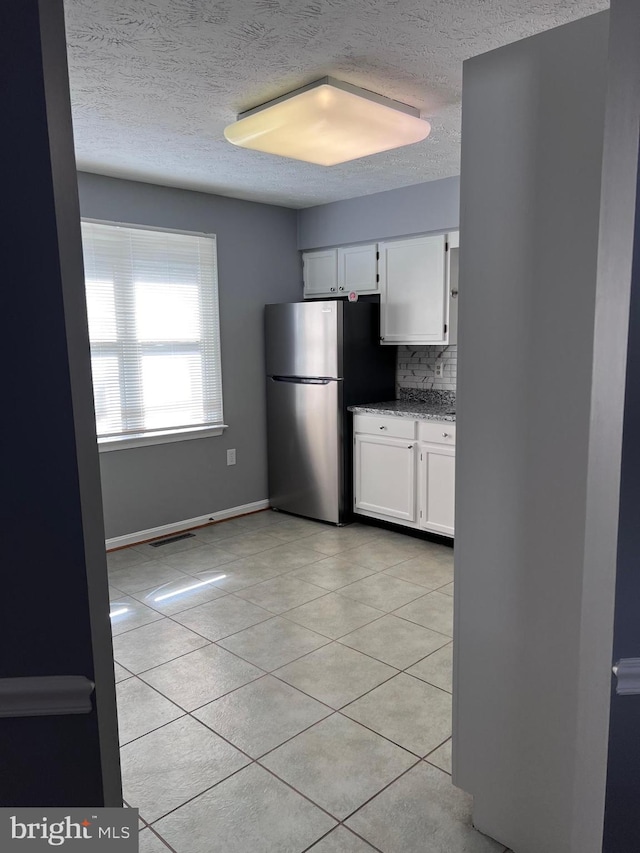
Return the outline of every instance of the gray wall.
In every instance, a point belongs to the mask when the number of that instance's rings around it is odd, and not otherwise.
[[[402,236],[457,229],[459,222],[459,178],[457,176],[304,209],[298,211],[298,248],[303,249],[318,248],[376,240],[389,239]]]
[[[100,454],[106,534],[110,538],[267,498],[263,332],[262,320],[264,303],[294,301],[301,298],[301,267],[296,245],[296,211],[211,195],[81,173],[79,177],[80,207],[84,217],[217,234],[224,416],[229,428],[222,436],[109,452]],[[237,466],[226,467],[226,448],[237,448]]]
[[[602,151],[607,70],[607,13],[601,13],[465,62],[463,90],[457,460],[455,665],[454,670],[454,782],[474,795],[474,821],[478,827],[520,853],[594,853],[601,849],[598,835],[576,847],[571,825],[597,806],[602,778],[581,779],[581,749],[600,748],[607,727],[591,728],[592,745],[577,741],[578,715],[585,709],[579,676],[582,661],[584,555]],[[578,780],[583,787],[577,809],[573,798]],[[540,363],[550,345],[554,356]]]

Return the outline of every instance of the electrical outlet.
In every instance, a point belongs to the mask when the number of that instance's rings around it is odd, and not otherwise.
[[[444,374],[444,360],[438,359],[435,363],[435,377],[439,378],[443,378]]]
[[[236,465],[236,449],[227,449],[227,466]]]

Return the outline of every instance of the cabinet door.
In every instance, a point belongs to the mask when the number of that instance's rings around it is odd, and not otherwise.
[[[355,508],[408,521],[416,521],[416,471],[415,467],[416,443],[405,439],[387,439],[361,434],[355,434]]]
[[[387,242],[379,244],[380,259],[379,263],[381,302],[381,341],[386,344],[417,343],[427,344],[447,342],[447,320],[448,314],[447,281],[445,262],[445,235]]]
[[[303,269],[304,291],[305,297],[337,294],[338,283],[337,278],[338,267],[337,262],[337,249],[330,249],[321,251],[307,252],[303,253]]]
[[[458,316],[459,260],[459,250],[458,231],[448,235],[447,270],[449,307],[448,328],[448,344],[457,344]]]
[[[340,292],[374,293],[378,291],[377,256],[377,244],[370,244],[338,248],[338,288]]]
[[[435,445],[421,445],[419,465],[420,479],[420,527],[431,531],[450,536],[454,535],[455,471],[455,448]]]

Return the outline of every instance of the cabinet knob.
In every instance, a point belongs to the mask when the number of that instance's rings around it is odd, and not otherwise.
[[[382,425],[380,426],[379,427],[380,430],[385,430],[387,427],[383,425]]]
[[[344,291],[344,287],[342,286],[340,286],[339,289],[340,291]]]
[[[412,450],[413,449],[413,445],[408,445],[407,448],[408,449]]]
[[[335,287],[331,287],[330,290],[330,292],[335,292],[336,290],[336,288]]]
[[[447,438],[445,437],[449,437],[449,433],[445,432],[443,432],[442,435],[442,437]]]

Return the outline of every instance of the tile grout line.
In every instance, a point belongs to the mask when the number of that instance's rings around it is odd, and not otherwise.
[[[413,679],[428,685],[428,686],[445,694],[452,698],[453,693],[447,690],[424,679],[405,670],[403,670],[402,673]]]
[[[408,753],[416,759],[411,765],[373,794],[355,809],[343,818],[339,818],[328,811],[302,792],[297,789],[290,783],[280,777],[273,771],[258,762],[259,766],[271,773],[277,779],[282,782],[294,791],[303,797],[337,821],[339,825],[343,825],[348,820],[358,811],[368,804],[372,800],[421,763],[422,759],[416,757],[413,753]]]
[[[306,652],[288,662],[277,667],[273,670],[266,670],[260,667],[248,660],[235,653],[230,651],[222,646],[219,646],[216,641],[211,641],[206,645],[202,646],[197,649],[187,652],[162,664],[150,668],[139,673],[133,673],[127,678],[123,679],[120,683],[131,680],[132,677],[137,679],[146,686],[154,690],[160,696],[174,705],[185,714],[190,714],[220,699],[225,697],[247,685],[261,679],[266,675],[270,675],[283,683],[296,690],[302,694],[331,708],[327,703],[323,702],[295,685],[293,685],[277,674],[277,670],[283,668],[291,663],[297,662],[319,650],[325,648],[333,643],[337,643],[343,647],[350,648],[336,641],[330,641],[310,652]],[[218,696],[189,711],[165,694],[153,685],[146,681],[141,677],[146,674],[165,665],[165,663],[172,663],[172,662],[202,649],[207,648],[212,645],[236,657],[240,660],[261,670],[263,674]],[[401,670],[376,658],[366,654],[357,650],[351,649],[351,650],[370,658],[370,659],[382,664],[385,666],[389,666],[396,671],[387,678],[382,681],[359,696],[337,709],[331,709],[336,712],[340,711],[357,700],[362,698],[375,689],[400,674],[405,674],[422,683],[426,683],[430,686],[450,696],[453,695],[452,694],[440,687],[432,684],[410,673],[406,672],[406,670]],[[149,733],[163,727],[174,721],[169,721],[160,726],[151,730]],[[122,746],[126,745],[145,735],[141,735],[131,741],[127,741],[127,744],[122,744]],[[259,625],[264,623],[255,623]]]
[[[247,602],[239,596],[235,596],[232,592],[227,593],[224,595],[214,599],[210,602],[205,602],[199,605],[194,605],[194,607],[183,611],[179,611],[179,613],[183,613],[191,609],[213,603],[231,595],[236,599],[244,601],[261,610],[268,614],[268,618],[242,628],[227,635],[219,637],[215,640],[211,640],[210,638],[196,630],[185,625],[173,617],[180,614],[160,614],[159,618],[143,625],[127,630],[115,635],[117,637],[123,636],[126,634],[130,634],[137,630],[141,629],[160,622],[162,618],[166,619],[183,628],[206,640],[208,644],[218,643],[222,640],[225,640],[242,632],[259,624],[270,621],[275,618],[279,617],[286,618],[289,622],[312,632],[332,642],[337,642],[344,637],[360,628],[370,624],[388,615],[395,615],[394,611],[387,612],[383,611],[379,611],[381,615],[374,618],[365,624],[358,627],[335,639],[314,629],[309,628],[296,622],[292,619],[289,618],[285,615],[298,608],[315,601],[318,601],[332,594],[340,594],[333,591],[325,591],[325,594],[302,604],[289,609],[280,613],[274,613],[259,605],[257,605],[252,602]],[[151,670],[173,661],[178,659],[198,649],[193,649],[176,656],[160,664],[155,665],[154,667],[150,667],[146,670],[142,670],[137,673],[132,673],[135,675],[140,675]],[[126,669],[128,669],[115,658],[114,659],[119,665]],[[346,596],[341,596],[347,600],[354,601]],[[441,634],[441,632],[434,631],[434,633],[439,633],[443,636],[449,636],[447,635]],[[396,617],[398,618],[402,618],[406,621],[411,622],[403,617]],[[419,597],[413,600],[417,600],[424,596],[417,596]],[[358,603],[363,604],[363,602],[355,602]],[[406,605],[400,605],[401,608]],[[415,625],[419,623],[411,623]],[[450,637],[447,638],[451,641]],[[280,577],[279,575],[274,577]],[[364,606],[370,606],[369,604]],[[376,607],[371,609],[377,609]],[[418,627],[424,627],[423,625]],[[433,630],[432,628],[427,630]],[[363,654],[367,653],[361,652]]]
[[[354,548],[352,549],[346,549],[343,551],[330,555],[323,554],[323,552],[320,552],[321,556],[320,556],[315,560],[313,560],[299,567],[295,567],[292,569],[288,569],[275,575],[271,578],[267,578],[262,580],[257,581],[239,589],[226,591],[223,587],[216,587],[216,589],[223,591],[223,595],[233,594],[258,585],[262,583],[265,583],[278,577],[282,577],[290,574],[295,571],[299,571],[309,566],[314,565],[324,559],[329,559],[333,557],[339,557],[343,554],[347,555],[351,551],[356,549]],[[404,560],[399,563],[393,564],[382,569],[374,569],[370,566],[365,566],[364,564],[354,561],[358,566],[365,569],[369,571],[373,574],[387,574],[390,569],[403,564],[404,562],[408,562],[420,556],[418,553],[416,556],[408,558],[407,560]],[[269,548],[262,551],[255,552],[255,553],[251,555],[245,555],[245,557],[240,557],[236,560],[232,560],[226,563],[220,564],[220,566],[208,567],[210,568],[199,570],[202,571],[213,571],[220,568],[221,572],[224,566],[230,566],[239,561],[243,559],[247,559],[251,557],[256,557],[262,553],[266,553],[274,549],[273,548]],[[159,588],[156,586],[152,586],[139,590],[133,590],[128,592],[121,590],[117,587],[112,585],[112,588],[118,590],[121,594],[135,599],[135,594],[140,594],[152,589]],[[421,598],[433,592],[438,591],[445,586],[449,585],[452,581],[447,581],[447,582],[438,587],[431,589],[425,587],[423,588],[428,590],[425,594],[417,596],[414,600]],[[181,571],[188,577],[192,577],[197,578],[200,577],[196,574],[192,574],[183,570],[177,569],[173,566],[167,566],[175,571]],[[342,587],[339,587],[335,589],[327,590],[327,594],[332,592],[337,593],[341,590],[352,584],[346,584]],[[393,575],[387,575],[405,583],[412,583],[401,578],[397,578]],[[192,609],[201,605],[193,605],[193,607],[188,607],[181,611],[176,611],[176,613],[183,612],[189,609]],[[155,611],[160,613],[164,616],[169,616],[161,611]],[[284,543],[287,544],[291,544],[301,540],[292,540],[292,543]],[[303,540],[310,537],[306,536],[300,538]],[[304,581],[313,585],[318,586],[312,582]],[[412,584],[415,586],[423,586],[420,584]],[[405,605],[400,605],[398,609],[399,609]],[[161,561],[152,561],[155,562],[163,562]],[[194,549],[186,549],[186,551]],[[360,580],[366,580],[366,576],[365,578]],[[356,581],[352,583],[356,583],[360,581]],[[151,608],[149,609],[155,610],[155,608]],[[318,587],[324,589],[326,588],[320,587]],[[405,602],[410,604],[411,602]],[[364,601],[359,603],[365,603]],[[410,620],[404,620],[407,621],[412,621]],[[139,602],[142,604],[144,602]],[[167,582],[170,583],[171,581]],[[345,597],[349,596],[342,596]]]
[[[426,761],[429,756],[430,756],[439,749],[443,746],[450,740],[452,739],[452,732],[446,739],[442,741],[439,745],[422,757],[422,759]],[[441,767],[437,769],[442,769]],[[447,775],[451,775],[450,773]],[[446,772],[448,771],[443,771]]]
[[[202,720],[196,717],[193,718],[209,729],[232,746],[239,750],[250,758],[252,763],[257,763],[281,747],[293,740],[299,735],[308,731],[320,723],[325,721],[334,715],[338,713],[335,709],[325,705],[329,713],[310,724],[278,745],[267,750],[255,758],[251,756],[215,729],[209,724]],[[319,703],[324,705],[326,703]]]
[[[390,681],[398,675],[401,674],[400,671],[395,671],[392,675],[370,688],[355,699],[351,700],[343,705],[339,708],[332,708],[335,713],[340,713],[342,709],[367,695],[377,688]],[[297,690],[304,695],[317,701],[322,701],[313,696],[309,693],[307,693],[299,687],[296,687]],[[294,687],[274,672],[270,674],[283,683]],[[327,704],[326,702],[322,702],[322,704]]]
[[[388,679],[373,687],[368,691],[350,702],[346,705],[339,709],[334,709],[330,706],[320,700],[315,700],[324,705],[330,712],[319,720],[316,721],[281,743],[269,750],[268,750],[257,758],[254,758],[248,753],[240,747],[235,744],[219,732],[217,731],[208,724],[193,715],[195,711],[200,709],[196,709],[192,712],[186,711],[179,717],[174,720],[169,721],[158,727],[128,742],[121,746],[126,746],[140,739],[146,735],[159,730],[187,716],[204,726],[217,736],[223,740],[233,748],[239,752],[249,760],[247,764],[230,774],[213,785],[200,792],[196,795],[170,811],[151,822],[146,823],[149,826],[165,817],[188,803],[189,802],[220,784],[227,779],[244,769],[255,763],[259,764],[259,765],[293,789],[295,791],[323,810],[323,812],[327,810],[320,806],[308,796],[299,791],[292,785],[285,780],[280,778],[275,772],[270,770],[270,768],[266,767],[260,763],[262,759],[274,752],[282,746],[293,740],[300,735],[311,729],[322,722],[337,714],[339,714],[345,718],[378,736],[407,753],[417,760],[407,769],[413,769],[419,761],[426,760],[426,756],[430,755],[450,739],[450,735],[436,747],[424,756],[422,756],[397,743],[388,737],[358,721],[351,718],[346,715],[341,713],[342,709],[346,707],[374,690],[383,684],[391,680],[399,674],[399,671]],[[316,698],[305,693],[297,688],[293,688],[304,695],[314,699]],[[223,695],[229,695],[236,690],[241,688],[236,688]],[[326,812],[336,819],[338,819],[329,812]],[[442,768],[436,768],[443,772],[448,772],[442,770]],[[271,673],[265,673],[261,678]],[[287,686],[293,687],[293,685],[289,685]],[[204,703],[208,705],[212,703]],[[405,770],[401,775],[404,775]],[[142,818],[145,822],[147,821],[143,818]],[[284,684],[288,683],[283,681]],[[222,696],[217,698],[223,698]],[[350,815],[345,820],[347,820]],[[376,796],[377,794],[372,795]]]
[[[335,714],[339,714],[345,718],[350,720],[361,726],[365,729],[382,738],[390,743],[406,752],[413,757],[416,757],[416,754],[388,738],[356,720],[353,720],[345,714],[341,714],[342,710],[357,701],[361,698],[394,678],[402,672],[410,675],[414,678],[425,683],[423,679],[419,679],[411,674],[406,672],[406,670],[435,653],[440,649],[435,649],[427,655],[410,664],[403,669],[396,667],[390,667],[396,671],[388,678],[376,685],[366,692],[347,703],[339,709],[334,709],[330,706],[314,697],[307,694],[294,685],[290,684],[275,674],[275,670],[270,671],[258,666],[251,661],[247,661],[236,653],[224,648],[224,646],[218,645],[218,641],[223,640],[249,629],[254,626],[248,626],[237,631],[213,641],[193,629],[188,629],[198,636],[207,641],[207,643],[200,648],[206,648],[210,645],[216,645],[220,648],[228,653],[233,655],[239,659],[245,661],[263,672],[262,674],[256,678],[232,690],[228,691],[215,699],[209,701],[191,711],[187,711],[164,695],[152,685],[147,684],[140,676],[150,671],[163,665],[164,664],[159,664],[155,667],[151,667],[147,670],[144,670],[139,673],[132,673],[131,677],[139,678],[141,682],[152,689],[161,696],[169,701],[181,710],[184,710],[184,713],[176,719],[181,719],[185,716],[189,716],[197,722],[204,726],[227,743],[234,749],[238,751],[248,759],[248,763],[219,782],[201,792],[194,797],[177,807],[180,808],[208,791],[215,787],[223,781],[232,777],[241,770],[249,767],[253,764],[257,764],[277,779],[281,779],[277,775],[267,768],[260,764],[260,760],[264,758],[287,743],[324,721],[328,719]],[[194,716],[194,713],[201,709],[201,708],[227,696],[243,687],[256,681],[262,680],[266,675],[270,675],[286,685],[291,689],[294,689],[302,695],[307,696],[323,705],[329,712],[319,720],[315,721],[311,724],[276,746],[264,753],[256,759],[254,759],[243,750],[238,747],[206,723]],[[296,789],[295,787],[284,780],[279,780],[284,784],[299,795],[330,816],[334,820],[336,820],[338,826],[344,826],[344,823],[347,820],[388,787],[420,763],[421,760],[429,763],[426,758],[438,749],[450,739],[447,738],[438,746],[422,758],[418,756],[416,761],[405,771],[378,791],[351,813],[341,820],[338,819],[324,808],[313,801],[312,799]],[[327,641],[324,646],[319,647],[323,648],[332,643],[339,643],[342,647],[351,648],[345,644],[339,641],[360,628],[366,626],[359,626],[356,628],[337,638],[329,637],[298,623],[296,623],[291,619],[286,620],[298,625],[306,630],[310,630]],[[261,583],[266,583],[279,577],[281,578],[291,576],[293,576],[293,572],[299,572],[306,567],[305,566],[301,566],[281,572],[273,577],[258,581],[254,584],[251,584],[246,587],[242,587],[241,589],[248,589]],[[257,605],[250,601],[249,603],[260,608],[270,615],[262,622],[254,623],[257,625],[265,623],[276,617],[280,616],[286,619],[287,618],[285,614],[290,611],[284,611],[280,613],[274,613],[266,608]],[[324,597],[333,593],[339,594],[338,590],[345,588],[340,586],[336,589],[327,590],[327,589],[309,581],[303,581],[323,590],[323,594],[310,601],[317,601]],[[340,557],[349,551],[355,549],[345,549],[347,550],[333,555],[328,555],[321,553],[318,558],[310,563],[307,563],[306,566],[310,566],[320,561],[333,557]],[[188,627],[184,625],[171,617],[184,612],[184,611],[178,611],[174,614],[166,615],[159,611],[154,611],[159,614],[159,619],[154,621],[159,621],[163,618],[171,619],[174,623],[186,628]],[[173,848],[166,841],[154,828],[150,823],[148,826],[157,837],[173,851]],[[375,570],[361,564],[356,564],[371,572],[373,574],[366,576],[368,577],[385,572],[386,569]],[[380,661],[372,655],[370,655],[357,649],[353,649],[358,653],[363,654],[367,657],[386,666],[391,666],[384,661]],[[236,599],[247,601],[247,600],[238,595],[234,595],[233,591],[225,592],[216,599],[213,599],[214,601],[225,597],[232,594]],[[280,666],[285,666],[301,659],[313,653],[314,649],[310,652],[307,652]],[[368,623],[364,625],[372,624],[386,615],[390,615],[394,614],[394,611],[386,612],[382,611],[380,616],[376,617]],[[345,826],[345,830],[360,838],[365,842],[377,850],[377,848],[364,838],[356,833],[348,827]],[[337,827],[334,826],[329,832],[317,839],[307,848],[304,850],[309,850]],[[425,592],[424,595],[428,595],[430,592],[434,592],[451,583],[451,581],[448,581],[440,587],[429,589],[425,588]],[[451,643],[451,637],[436,631],[441,636],[446,638],[446,642],[439,648],[443,648]],[[197,650],[190,650],[190,651],[164,662],[167,663],[185,656]],[[170,721],[155,729],[151,731],[157,731],[167,725],[174,721]],[[315,534],[306,534],[306,535],[298,538],[298,540],[291,540],[291,542],[307,538],[309,536]],[[445,693],[449,693],[436,685],[432,685],[428,682],[425,682]],[[408,559],[400,562],[405,562],[412,559],[419,555],[406,558]],[[419,595],[414,599],[414,601],[424,597],[423,595]],[[343,598],[354,601],[358,599],[351,599],[347,596],[342,596]],[[292,610],[299,606],[303,606],[306,602],[289,609]],[[162,816],[165,817],[175,811],[175,809]],[[127,668],[120,664],[125,671],[130,672]],[[136,738],[128,743],[132,743],[139,738]],[[443,768],[436,768],[442,772],[446,772],[441,769]],[[155,823],[162,818],[158,818],[153,822]],[[211,571],[222,567],[214,567]],[[128,593],[122,592],[123,595],[129,595]],[[411,622],[411,620],[406,619],[403,621]],[[230,561],[229,565],[237,561]],[[403,578],[396,578],[402,582]],[[270,548],[264,550],[266,551],[273,550]],[[134,628],[129,630],[133,631],[138,629]],[[279,544],[290,544],[289,542]],[[242,590],[237,590],[234,592],[239,592]],[[185,608],[185,610],[191,609],[193,608]],[[365,604],[365,602],[357,602],[360,603]],[[405,606],[404,604],[399,606],[401,607]],[[400,619],[405,617],[396,617]],[[124,633],[129,633],[129,631],[125,631]],[[392,566],[386,568],[394,568]],[[154,623],[146,623],[150,625]],[[137,627],[145,627],[145,625]],[[144,735],[139,736],[144,738]],[[258,554],[262,552],[255,552]],[[200,605],[193,605],[196,607]],[[411,623],[417,625],[418,623]],[[275,667],[278,669],[282,667]],[[357,545],[356,548],[361,546]],[[126,678],[125,681],[130,679]],[[272,547],[278,547],[277,545]],[[239,559],[243,559],[241,556]],[[392,574],[390,577],[394,577]],[[349,584],[345,584],[347,587]]]
[[[317,531],[314,533],[307,533],[290,540],[281,541],[276,545],[269,548],[263,549],[252,554],[241,556],[237,556],[237,558],[220,565],[227,565],[252,556],[255,556],[260,553],[265,553],[283,545],[293,544],[294,543],[311,537],[312,536],[319,535],[323,532],[333,532],[333,528],[330,528],[326,531]],[[358,562],[357,560],[353,560],[356,564],[371,570],[376,573],[385,572],[390,569],[416,558],[420,556],[418,546],[416,546],[417,553],[414,555],[398,562],[377,570]],[[311,562],[317,562],[321,559],[339,556],[341,554],[346,554],[359,548],[362,546],[370,543],[381,534],[374,534],[370,539],[366,540],[362,543],[351,548],[345,549],[334,554],[324,554],[324,552],[318,552],[324,555],[317,560]],[[169,564],[164,558],[159,557],[157,558],[151,558],[139,564],[134,563],[130,566],[124,566],[121,570],[128,568],[132,568],[136,565],[142,565],[147,562],[159,562],[177,571],[182,571]],[[207,547],[207,543],[205,544],[182,549],[179,553],[187,552],[202,547]],[[227,541],[226,540],[215,540],[208,544],[215,546],[216,542]],[[240,533],[235,536],[227,537],[228,539],[237,538],[244,534]],[[138,548],[138,545],[131,545],[126,548]],[[145,590],[139,590],[135,592],[140,592]],[[259,528],[258,530],[263,530],[263,528]],[[113,571],[119,571],[117,568]],[[118,549],[122,551],[126,549]],[[259,532],[257,531],[249,531],[252,532]],[[145,543],[141,543],[143,546]],[[399,580],[403,580],[400,577]],[[448,584],[443,584],[444,586]],[[154,587],[149,587],[150,589]]]
[[[225,565],[230,565],[241,560],[256,556],[261,553],[265,553],[272,550],[277,547],[292,545],[297,542],[318,534],[316,533],[308,533],[290,540],[278,541],[276,545],[257,551],[252,554],[247,554],[243,556],[233,554],[234,558],[220,565],[201,570],[202,571],[212,570]],[[119,569],[113,569],[112,572],[122,571],[152,562],[156,563],[160,563],[168,568],[185,573],[189,576],[194,576],[189,572],[179,569],[172,565],[165,559],[161,557],[147,559],[139,563],[134,563],[129,566],[124,566]],[[225,540],[215,540],[211,542],[183,549],[176,554],[187,553],[190,551],[212,546],[216,548],[216,542]],[[151,586],[140,590],[136,590],[132,592],[143,592],[147,589],[152,589],[155,587]],[[138,548],[138,545],[131,545],[125,548]],[[244,534],[236,534],[236,536],[227,538],[237,538]],[[120,590],[122,594],[128,594],[124,590]],[[114,585],[113,589],[120,589]],[[258,531],[249,531],[253,533]],[[123,551],[126,549],[119,549]],[[227,552],[231,554],[234,552]]]
[[[162,836],[158,833],[152,825],[146,824],[146,829],[150,830],[167,848],[169,850],[173,853],[178,853],[174,847],[170,845],[168,841]]]
[[[263,670],[263,672],[271,672],[268,670],[264,670],[264,668],[259,666],[244,658],[240,655],[225,648],[224,646],[220,645],[220,641],[224,640],[237,635],[258,625],[265,624],[279,617],[280,614],[275,614],[265,611],[268,615],[268,618],[242,628],[227,635],[220,637],[216,640],[211,640],[204,635],[174,620],[170,616],[164,617],[167,619],[172,621],[176,624],[195,634],[203,639],[207,640],[207,645],[215,645],[220,649],[238,658],[244,662]],[[139,676],[143,675],[153,670],[186,656],[194,652],[207,647],[206,644],[196,649],[189,650],[189,651],[168,660],[160,664],[158,664],[145,670],[141,670],[139,673],[133,673],[134,675]],[[331,640],[318,632],[311,629],[305,628],[305,629],[330,642]],[[306,652],[298,657],[303,657],[309,652]],[[156,623],[148,623],[152,625]],[[147,627],[143,625],[141,628]],[[305,626],[297,626],[301,628]],[[139,629],[131,629],[135,631]],[[293,620],[287,620],[291,622]],[[286,664],[282,664],[283,667]],[[325,643],[326,645],[330,643]]]
[[[302,659],[308,655],[313,654],[314,652],[319,650],[319,648],[323,648],[333,643],[337,643],[346,648],[352,648],[344,644],[339,641],[344,637],[353,632],[349,632],[341,637],[335,640],[312,629],[306,628],[306,626],[301,626],[297,623],[290,619],[288,621],[294,624],[298,625],[306,630],[310,630],[311,632],[316,634],[324,639],[329,641],[322,646],[317,649],[311,650],[310,652],[306,652],[299,656],[286,663],[279,666],[274,670],[266,670],[262,667],[258,666],[254,663],[238,654],[227,649],[223,646],[219,644],[219,640],[223,640],[236,635],[255,626],[248,626],[237,631],[233,633],[219,639],[215,641],[210,640],[206,637],[198,632],[191,629],[186,629],[191,631],[195,634],[203,639],[207,640],[207,644],[201,646],[197,649],[193,649],[186,652],[182,654],[156,665],[145,670],[141,670],[140,672],[136,673],[132,673],[132,677],[138,678],[141,682],[150,687],[153,687],[153,685],[151,685],[147,682],[141,676],[145,675],[145,674],[161,667],[168,663],[171,663],[181,658],[212,645],[214,645],[218,648],[228,653],[233,655],[244,662],[256,667],[261,670],[265,674],[270,674],[277,678],[284,683],[289,683],[275,674],[276,670]],[[394,677],[401,672],[404,672],[411,677],[423,682],[423,683],[427,683],[431,686],[444,692],[448,694],[448,691],[446,691],[436,685],[431,685],[430,682],[424,682],[424,679],[420,679],[416,676],[411,673],[406,672],[406,670],[402,670],[376,658],[366,653],[356,649],[351,650],[361,654],[362,654],[377,662],[381,663],[386,666],[390,666],[397,671],[391,676],[383,682],[375,686],[379,686]],[[263,624],[272,620],[278,617],[278,615],[283,616],[281,617],[286,618],[286,611],[282,614],[271,614],[269,618],[266,619],[261,622],[255,623],[255,625]],[[166,699],[174,704],[183,711],[182,707],[177,702],[173,702],[170,698],[155,688],[152,688],[157,692]],[[378,621],[386,615],[392,615],[387,613],[381,613],[381,616],[374,619],[370,622],[365,624],[365,626],[359,626],[364,627]],[[171,616],[167,616],[163,617],[179,625],[186,628],[183,624],[175,620],[171,619]],[[220,696],[215,698],[222,698],[237,689],[241,689],[238,687]],[[198,707],[203,707],[211,702],[216,700],[215,699],[208,702]],[[117,661],[121,667],[122,666],[127,672],[131,671],[125,667]],[[311,695],[306,693],[298,688],[299,692],[304,693],[304,695]],[[135,628],[130,631],[125,633],[130,633],[133,631],[138,630],[138,628]],[[361,696],[356,698],[361,698],[367,693],[372,691],[366,691],[366,693]],[[431,655],[428,655],[423,658],[419,660],[423,660]],[[449,636],[449,643],[453,641]],[[147,627],[144,625],[138,627],[142,628]],[[124,681],[131,680],[128,678],[122,680]],[[185,713],[190,713],[190,712],[185,710]],[[147,623],[150,624],[156,624],[154,623]],[[415,665],[414,663],[409,666]],[[321,598],[326,596],[320,596]],[[214,599],[215,601],[220,599]],[[157,622],[161,620],[155,620]],[[403,621],[409,621],[408,619]],[[423,625],[418,627],[424,627]],[[359,628],[353,630],[359,630]],[[258,680],[257,678],[252,680]],[[245,686],[244,684],[239,686]],[[316,698],[311,696],[310,698]],[[418,624],[416,623],[410,623],[413,624]],[[443,636],[448,636],[446,635],[440,635]],[[317,598],[313,600],[318,600]],[[397,618],[402,618],[401,616]],[[121,634],[117,636],[122,636]],[[438,651],[437,649],[433,651]],[[249,681],[245,683],[250,683]],[[293,686],[292,684],[288,686]],[[345,705],[341,707],[346,707]],[[193,710],[198,710],[197,708]],[[339,708],[335,710],[340,710]]]
[[[276,544],[267,548],[259,550],[251,554],[237,555],[235,559],[229,560],[227,564],[255,556],[260,553],[266,553],[278,547],[282,547],[307,538],[314,535],[317,535],[318,531],[314,532],[308,533],[290,540],[276,540]],[[216,547],[217,543],[227,541],[226,539],[224,540],[218,540],[189,548],[184,549],[177,554],[197,549],[201,547]],[[157,561],[162,563],[174,569],[164,558],[159,557]],[[246,534],[239,533],[234,537],[228,537],[228,539],[239,538]],[[224,551],[224,546],[219,549]],[[256,532],[258,531],[250,531],[250,533]],[[129,546],[133,548],[137,546]],[[234,552],[226,552],[232,554]]]
[[[157,731],[186,716],[190,716],[195,720],[208,728],[232,746],[247,755],[252,761],[255,760],[251,756],[206,723],[198,718],[194,716],[195,712],[221,699],[226,697],[248,685],[261,680],[267,676],[273,676],[273,672],[261,670],[261,675],[224,693],[219,696],[204,703],[189,711],[175,701],[171,699],[163,693],[155,686],[145,681],[138,674],[130,676],[137,679],[164,699],[168,701],[183,713],[179,717],[168,721],[120,745],[121,749],[153,732]],[[310,698],[329,709],[330,713],[321,719],[324,719],[337,711],[335,709],[320,700],[316,699],[293,685],[289,684],[282,679],[278,678],[277,680],[285,684],[292,689],[308,698]],[[244,662],[251,663],[241,658],[240,658]],[[216,645],[214,642],[209,645]],[[132,680],[129,678],[124,681]],[[227,651],[225,648],[221,650]],[[261,669],[259,666],[255,668]],[[304,657],[304,654],[299,657]]]
[[[377,853],[385,853],[381,849],[370,842],[349,827],[345,826],[341,820],[337,826],[333,828],[316,840],[308,847],[304,849],[301,853],[313,853],[313,847],[317,845],[324,840],[333,832],[340,828],[344,829],[351,834],[352,834],[361,840]]]
[[[374,799],[414,769],[421,763],[421,759],[419,759],[395,778],[374,794],[368,799],[355,809],[341,821],[341,824],[349,820],[359,811],[369,804]],[[369,843],[366,838],[364,840]]]
[[[157,823],[217,787],[251,766],[256,765],[292,790],[297,794],[322,811],[334,820],[338,820],[336,817],[314,801],[307,795],[298,790],[292,785],[278,776],[268,768],[259,763],[259,759],[252,759],[248,756],[250,758],[249,762],[231,773],[227,776],[187,800],[183,803],[155,819],[155,820],[146,824],[150,829]]]
[[[151,730],[153,731],[157,731],[186,716],[189,716],[197,722],[204,726],[217,736],[223,740],[233,748],[239,752],[248,759],[248,763],[239,768],[231,773],[227,776],[205,789],[200,792],[173,809],[160,816],[152,821],[147,822],[145,818],[141,818],[145,823],[147,828],[153,829],[154,824],[163,819],[194,800],[221,784],[222,782],[226,781],[249,767],[253,764],[256,764],[268,772],[277,779],[298,794],[311,803],[315,806],[323,811],[333,819],[339,822],[339,825],[342,825],[344,821],[348,819],[360,808],[380,793],[387,787],[398,779],[407,772],[415,767],[423,759],[415,753],[411,751],[380,734],[380,733],[368,728],[368,727],[356,720],[353,720],[345,715],[340,715],[359,725],[391,743],[398,748],[399,748],[408,753],[413,757],[416,758],[416,762],[415,762],[405,771],[404,771],[397,777],[386,785],[379,791],[375,793],[372,797],[360,806],[352,813],[348,815],[343,819],[341,820],[313,800],[307,795],[300,791],[294,786],[290,783],[280,777],[273,771],[269,768],[261,764],[260,761],[270,754],[305,732],[311,729],[315,726],[335,715],[340,713],[340,709],[334,709],[319,700],[314,700],[319,701],[321,705],[322,703],[328,709],[330,713],[306,727],[306,728],[297,733],[281,743],[278,746],[274,747],[258,757],[259,758],[254,758],[244,750],[226,738],[226,737],[203,721],[193,716],[193,712],[186,711],[183,715],[175,720],[169,721],[156,729]],[[164,838],[156,832],[155,833],[160,839],[164,841]],[[316,844],[321,839],[317,839],[312,843]],[[271,673],[266,673],[261,677],[262,679],[265,675],[269,675]],[[445,743],[449,738],[442,742]],[[146,735],[142,735],[139,737],[144,737]],[[132,743],[135,741],[131,741],[127,743]],[[230,692],[236,692],[234,691],[229,691],[228,696]],[[135,740],[141,739],[140,738],[136,738]],[[172,850],[174,849],[168,845]],[[302,693],[304,691],[298,691]],[[308,695],[307,693],[302,695]],[[446,772],[445,770],[440,772]],[[358,833],[353,833],[356,835]],[[146,733],[150,734],[151,732]],[[331,828],[335,829],[336,827]],[[396,676],[392,676],[392,678]],[[348,827],[344,827],[348,829]],[[438,745],[441,746],[442,744]]]
[[[425,757],[421,755],[393,740],[388,736],[383,734],[360,721],[342,713],[342,709],[336,712],[345,718],[378,736],[400,749],[408,753],[419,761]]]

